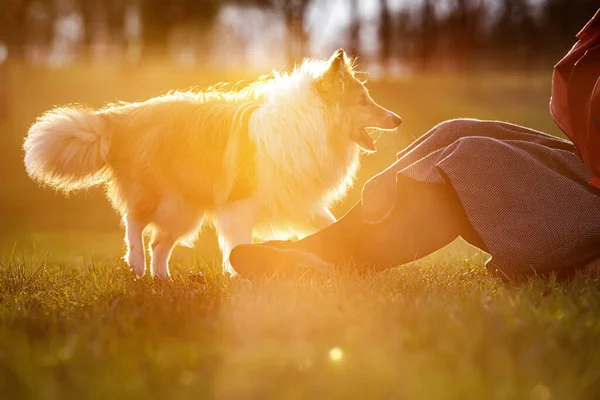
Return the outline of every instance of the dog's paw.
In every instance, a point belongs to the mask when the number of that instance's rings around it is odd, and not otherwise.
[[[137,277],[141,277],[144,276],[145,272],[145,267],[143,266],[139,267],[141,266],[130,265],[131,270]]]
[[[155,272],[151,275],[154,279],[163,280],[170,280],[171,278],[170,273],[167,271],[158,271],[160,272]]]
[[[141,259],[137,259],[130,254],[129,254],[122,258],[127,264],[130,268],[130,269],[137,277],[141,277],[144,275],[145,271],[145,261],[143,257],[143,255]]]

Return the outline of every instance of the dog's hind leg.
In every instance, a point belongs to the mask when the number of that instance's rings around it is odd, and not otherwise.
[[[151,270],[152,276],[162,278],[168,278],[170,275],[168,264],[173,249],[177,241],[178,237],[166,230],[160,229],[155,229],[151,242],[152,255],[151,262]]]
[[[215,224],[218,232],[218,240],[222,253],[223,273],[233,276],[237,275],[229,261],[229,255],[234,247],[241,244],[247,244],[252,242],[252,230],[254,222],[255,208],[254,204],[249,200],[241,200],[227,203],[217,208]]]
[[[129,214],[124,216],[124,220],[126,232],[125,240],[127,245],[127,252],[125,256],[126,261],[136,275],[141,276],[144,274],[146,265],[144,244],[143,237],[143,232],[147,224]]]
[[[167,278],[170,276],[168,263],[173,249],[178,240],[185,236],[191,236],[202,225],[202,214],[197,210],[190,207],[181,199],[174,197],[171,197],[162,199],[157,209],[154,222],[152,222],[154,226],[151,242],[152,257],[151,258],[151,272],[153,276],[161,278]]]

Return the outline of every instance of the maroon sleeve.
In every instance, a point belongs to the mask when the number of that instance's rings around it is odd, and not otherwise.
[[[574,143],[578,151],[578,155],[583,161],[594,177],[589,182],[600,189],[600,106],[599,102],[600,88],[600,9],[577,36],[578,41],[568,54],[555,66],[552,84],[552,95],[550,105],[550,110],[556,123]]]

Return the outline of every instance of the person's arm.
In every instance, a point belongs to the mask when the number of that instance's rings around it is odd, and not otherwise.
[[[550,111],[556,123],[573,142],[577,148],[578,154],[593,175],[590,183],[600,189],[600,59],[600,9],[577,35],[578,41],[565,57],[555,66],[553,75]]]

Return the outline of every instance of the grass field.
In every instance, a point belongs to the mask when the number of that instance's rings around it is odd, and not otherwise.
[[[0,205],[0,399],[172,399],[203,398],[300,399],[305,398],[372,399],[595,399],[600,393],[600,292],[597,280],[578,278],[570,283],[536,280],[518,285],[503,284],[485,275],[482,254],[458,242],[439,254],[387,272],[365,277],[343,272],[327,277],[309,275],[293,279],[265,278],[259,281],[227,280],[218,274],[215,240],[211,231],[201,236],[197,249],[175,251],[172,282],[133,278],[120,258],[123,248],[119,222],[98,189],[66,199],[29,181],[23,170],[20,144],[30,122],[52,105],[75,102],[99,105],[107,101],[140,99],[172,89],[206,85],[215,79],[197,72],[147,68],[133,72],[115,68],[44,71],[13,67],[9,72],[9,118],[0,124],[0,165],[3,176]],[[373,97],[402,116],[406,122],[397,133],[380,137],[377,155],[366,157],[355,191],[334,211],[339,215],[358,199],[362,182],[394,159],[394,154],[439,121],[460,116],[500,119],[559,134],[547,111],[550,84],[549,76],[422,76],[391,83],[371,83]],[[188,280],[189,275],[202,271],[206,276],[206,284]]]

